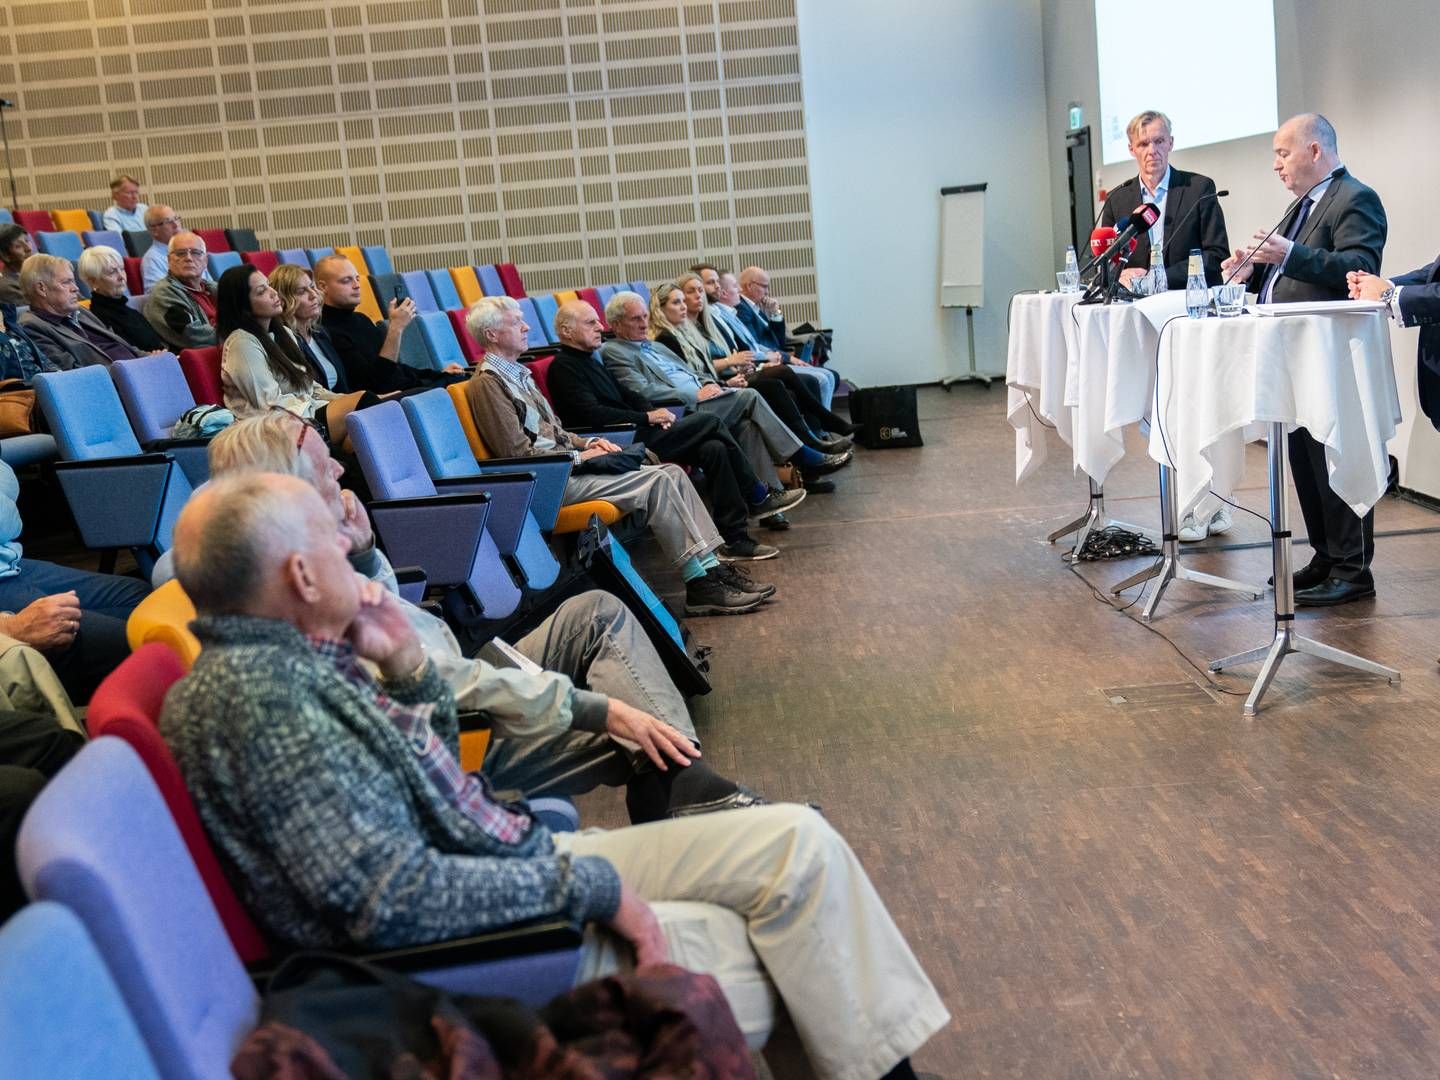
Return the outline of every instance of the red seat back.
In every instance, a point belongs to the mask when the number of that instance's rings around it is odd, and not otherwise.
[[[515,264],[498,264],[496,268],[507,295],[515,299],[524,299],[527,295],[519,272]]]
[[[224,229],[193,229],[192,231],[203,239],[208,253],[227,252],[231,251],[228,238]]]
[[[142,258],[129,256],[124,256],[123,259],[128,288],[132,296],[139,296],[145,293],[142,270]]]
[[[241,257],[244,262],[258,270],[267,276],[279,265],[278,253],[273,251],[260,250],[241,252]]]
[[[236,896],[211,845],[178,766],[158,730],[158,719],[168,689],[185,673],[175,653],[159,642],[142,646],[115,669],[97,688],[88,707],[86,720],[91,736],[113,735],[129,743],[143,761],[165,801],[235,949],[246,965],[264,959],[270,952],[269,945]]]
[[[223,405],[223,389],[221,379],[221,350],[218,345],[204,348],[182,350],[178,357],[180,365],[197,404]]]
[[[481,362],[484,357],[484,351],[469,333],[465,325],[466,310],[461,309],[446,311],[462,350],[469,364],[473,366]]]
[[[33,238],[37,232],[46,232],[53,231],[54,226],[49,211],[39,210],[16,210],[13,214],[14,222],[23,227]]]
[[[548,385],[548,369],[555,359],[554,355],[547,355],[530,362],[527,365],[537,386],[548,401],[554,406]]]
[[[605,319],[604,306],[597,289],[593,287],[588,287],[577,290],[577,298],[586,302],[595,310],[600,320],[603,329],[608,330],[608,324]]]

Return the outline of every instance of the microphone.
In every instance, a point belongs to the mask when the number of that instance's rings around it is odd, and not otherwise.
[[[1094,257],[1082,273],[1112,255],[1120,252],[1137,237],[1138,233],[1151,227],[1160,219],[1160,210],[1152,203],[1141,203],[1124,222],[1123,226],[1114,240],[1104,252]]]
[[[1229,284],[1239,271],[1250,263],[1259,247],[1270,239],[1293,210],[1317,188],[1328,181],[1339,177],[1344,170],[1344,166],[1339,166],[1308,189],[1304,194],[1293,201],[1276,224],[1258,244],[1252,246],[1249,254],[1231,270],[1230,274],[1224,279],[1224,284]]]
[[[1167,228],[1164,242],[1162,246],[1162,264],[1168,265],[1166,255],[1171,240],[1198,210],[1207,199],[1219,199],[1230,195],[1228,188],[1206,194],[1199,199],[1187,212],[1173,228]]]

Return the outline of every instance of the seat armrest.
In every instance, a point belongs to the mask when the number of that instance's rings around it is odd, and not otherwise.
[[[571,431],[573,434],[591,438],[596,437],[603,437],[623,448],[632,444],[635,438],[636,428],[634,424],[611,424]]]
[[[489,498],[482,492],[375,501],[368,507],[377,532],[392,562],[422,567],[430,583],[443,587],[461,584],[469,578],[489,513]]]
[[[428,583],[428,578],[423,567],[415,566],[392,567],[400,596],[413,604],[419,604],[424,597]]]

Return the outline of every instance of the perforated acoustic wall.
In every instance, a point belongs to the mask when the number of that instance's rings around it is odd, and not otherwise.
[[[636,0],[409,0],[303,5],[290,0],[10,0],[0,4],[0,87],[16,86],[10,133],[22,208],[104,207],[114,171],[137,175],[151,201],[170,202],[195,226],[249,225],[273,248],[345,243],[384,244],[400,269],[509,261],[519,265],[532,292],[627,280],[669,278],[701,254],[738,268],[753,261],[767,267],[792,319],[816,317],[813,247],[794,0],[715,0],[686,4]]]

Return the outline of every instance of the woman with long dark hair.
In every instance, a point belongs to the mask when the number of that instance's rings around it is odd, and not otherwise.
[[[217,337],[222,343],[221,376],[225,406],[241,419],[278,407],[315,422],[333,446],[344,443],[344,415],[378,401],[373,394],[337,394],[316,382],[296,337],[281,321],[282,301],[261,272],[248,265],[230,268],[221,276],[217,289]]]

